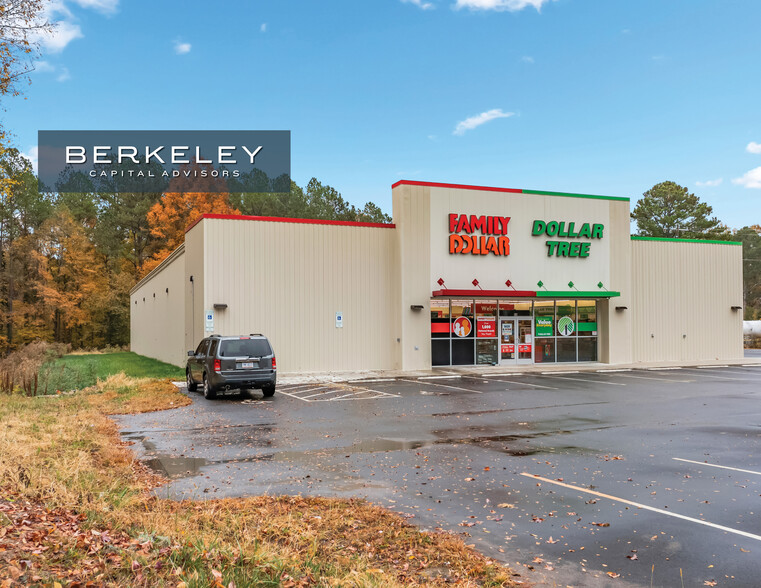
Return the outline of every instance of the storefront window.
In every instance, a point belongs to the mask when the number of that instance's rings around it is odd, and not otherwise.
[[[578,314],[577,331],[579,337],[597,336],[598,327],[597,322],[597,314],[596,301],[592,300],[580,300],[578,303]]]
[[[489,338],[497,338],[496,316],[497,312],[497,300],[475,302],[476,314],[476,336],[478,339]]]
[[[555,335],[554,324],[554,301],[537,301],[534,305],[535,337],[551,337]]]
[[[577,362],[576,347],[577,338],[574,336],[564,337],[560,336],[556,338],[557,362]]]
[[[476,365],[494,365],[498,362],[497,349],[497,339],[478,339],[476,342]]]
[[[537,338],[534,359],[535,363],[555,363],[555,338]]]
[[[556,322],[555,329],[558,336],[570,337],[576,335],[576,305],[575,301],[564,301],[560,300],[556,302]]]
[[[475,330],[474,300],[451,300],[451,307],[452,331],[451,347],[452,365],[475,365],[475,347],[474,342],[476,328]]]
[[[597,337],[578,337],[578,362],[592,362],[597,361]]]
[[[532,302],[520,301],[511,301],[507,300],[499,302],[499,316],[503,317],[526,316],[531,316],[532,310]]]
[[[431,312],[431,336],[433,339],[442,338],[449,338],[451,329],[449,300],[431,300],[430,304]],[[448,351],[447,353],[447,364],[448,362]]]
[[[431,343],[432,351],[432,366],[439,366],[450,365],[450,340],[448,339],[432,339]]]

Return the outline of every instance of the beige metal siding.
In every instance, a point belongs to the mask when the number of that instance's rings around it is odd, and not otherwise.
[[[184,287],[185,297],[183,307],[185,320],[184,343],[185,352],[195,349],[205,335],[205,306],[204,291],[205,283],[204,266],[205,244],[205,223],[202,221],[197,224],[185,234],[185,247],[186,255],[184,281]]]
[[[214,332],[227,335],[258,333],[266,334],[274,347],[280,372],[340,371],[394,368],[397,333],[398,286],[394,229],[305,223],[240,220],[205,219],[201,224],[205,231],[204,299],[207,310],[215,304],[228,304],[227,309],[215,311]],[[336,312],[343,312],[343,328],[336,328]],[[203,320],[203,313],[194,317],[196,321]]]
[[[407,370],[431,369],[430,307],[431,257],[430,229],[431,203],[431,187],[421,186],[401,185],[393,189],[393,202],[394,218],[397,228],[397,257],[395,262],[398,266],[400,274],[400,285],[394,296],[395,304],[399,306],[399,330],[401,334],[397,363],[400,369]],[[410,310],[412,305],[423,305],[423,310],[417,311]]]
[[[731,311],[731,306],[742,304],[742,248],[734,245],[703,243],[632,240],[632,294],[633,355],[636,362],[722,360],[743,358],[741,312]]]
[[[181,246],[161,265],[133,288],[130,298],[131,350],[139,354],[179,366],[185,366],[184,336],[185,332],[185,307],[183,285],[185,273],[185,259],[184,246]]]

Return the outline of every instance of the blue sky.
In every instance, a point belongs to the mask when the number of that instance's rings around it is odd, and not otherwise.
[[[302,186],[313,176],[337,188],[350,201],[359,205],[370,199],[391,213],[391,183],[405,179],[627,196],[634,200],[657,181],[672,180],[686,186],[714,207],[714,212],[731,227],[761,222],[761,34],[761,3],[756,0],[380,0],[276,0],[205,2],[194,0],[56,0],[50,4],[49,15],[62,23],[55,38],[44,40],[43,54],[23,99],[5,100],[4,122],[21,150],[32,155],[38,129],[291,129],[293,178]]]

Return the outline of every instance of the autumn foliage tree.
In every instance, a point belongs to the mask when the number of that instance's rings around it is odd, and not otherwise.
[[[224,179],[210,176],[213,169],[209,164],[192,163],[182,168],[180,176],[172,179],[169,186],[158,202],[152,206],[147,215],[151,233],[161,244],[150,260],[143,265],[142,271],[144,275],[154,268],[175,249],[184,242],[185,229],[204,214],[210,213],[240,215],[242,213],[231,206]],[[202,178],[201,173],[205,171],[207,175]]]

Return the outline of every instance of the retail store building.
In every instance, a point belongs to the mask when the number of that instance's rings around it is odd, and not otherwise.
[[[643,238],[630,235],[630,201],[626,198],[404,181],[393,185],[393,225],[260,217],[205,215],[186,231],[185,243],[131,290],[131,350],[178,365],[185,365],[186,353],[208,334],[266,333],[275,348],[280,373],[376,370],[425,370],[435,366],[595,362],[618,364],[664,361],[732,360],[742,358],[742,248],[735,243]]]

